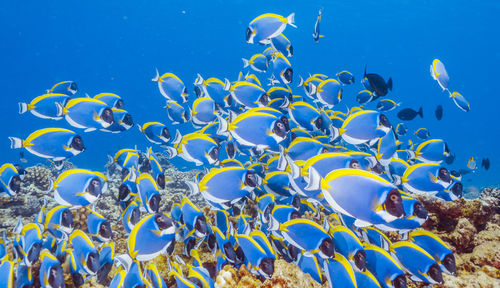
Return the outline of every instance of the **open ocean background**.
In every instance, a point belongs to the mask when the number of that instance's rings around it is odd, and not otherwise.
[[[356,104],[355,97],[362,88],[361,81],[366,63],[369,71],[394,80],[394,90],[386,97],[402,103],[401,107],[388,113],[393,125],[399,123],[396,114],[402,108],[423,106],[424,118],[407,122],[411,133],[422,127],[428,128],[432,138],[443,138],[457,157],[451,169],[465,168],[469,157],[474,156],[479,164],[483,156],[491,159],[490,171],[479,170],[463,177],[464,186],[500,186],[500,121],[498,88],[500,59],[500,40],[498,36],[500,1],[289,1],[146,1],[1,1],[0,6],[1,63],[0,150],[3,162],[19,163],[19,150],[10,150],[8,136],[26,137],[35,130],[47,127],[64,127],[83,133],[61,121],[39,119],[29,113],[18,115],[18,101],[28,102],[35,97],[41,95],[55,83],[66,80],[76,81],[79,88],[78,96],[110,92],[120,95],[135,123],[158,121],[168,125],[169,121],[164,108],[165,100],[152,80],[157,66],[161,73],[173,72],[183,80],[190,92],[190,103],[194,100],[193,83],[198,72],[205,78],[214,77],[235,80],[243,66],[241,60],[261,51],[263,47],[245,43],[245,30],[248,23],[258,15],[270,12],[286,16],[294,11],[297,28],[287,27],[285,33],[294,46],[294,56],[290,59],[294,69],[294,94],[304,94],[303,88],[295,88],[300,74],[305,78],[310,72],[331,75],[346,69],[356,75],[356,84],[344,88],[344,98],[338,108],[345,112],[345,104],[350,107]],[[134,127],[128,131],[118,134],[96,132],[82,134],[87,151],[69,160],[80,167],[102,171],[109,155],[123,148],[131,148],[135,145],[144,150],[151,143]],[[450,90],[459,92],[470,101],[471,112],[461,112],[429,75],[429,66],[435,57],[445,64],[450,76]],[[326,36],[316,45],[311,36],[319,7],[324,9],[320,32]],[[28,166],[46,162],[25,151]],[[441,121],[435,120],[434,111],[438,104],[443,105],[444,115]],[[174,163],[181,169],[193,168],[181,159],[174,159]],[[188,124],[180,127],[182,134],[192,131],[192,127]],[[375,107],[377,101],[367,107]]]

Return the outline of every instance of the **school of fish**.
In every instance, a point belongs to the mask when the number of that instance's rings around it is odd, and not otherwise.
[[[95,211],[94,206],[107,190],[108,174],[78,168],[62,171],[51,185],[47,201],[56,201],[57,207],[47,211],[46,204],[31,223],[18,222],[9,239],[4,231],[0,244],[0,287],[65,287],[65,277],[62,264],[69,261],[71,278],[75,286],[80,286],[94,276],[102,283],[111,278],[110,287],[167,287],[158,270],[167,269],[179,287],[216,288],[215,276],[225,265],[246,266],[251,273],[263,278],[272,278],[275,260],[279,258],[295,264],[319,283],[328,282],[331,287],[406,287],[409,280],[431,284],[443,283],[442,273],[456,275],[455,258],[449,246],[438,237],[420,227],[429,217],[423,205],[412,197],[416,194],[428,194],[450,202],[462,197],[463,188],[460,172],[448,170],[444,165],[452,155],[444,139],[434,139],[427,128],[419,129],[412,135],[404,123],[395,123],[391,112],[401,104],[385,97],[392,91],[393,80],[367,71],[360,77],[363,88],[355,97],[361,106],[348,109],[340,105],[345,91],[356,84],[354,74],[344,70],[331,75],[313,74],[306,77],[298,77],[291,62],[293,51],[291,42],[283,33],[289,26],[295,27],[293,13],[286,17],[270,13],[261,15],[250,22],[246,30],[246,43],[262,46],[262,52],[243,59],[243,70],[236,79],[204,78],[198,74],[191,94],[182,80],[173,73],[159,73],[152,79],[165,99],[168,122],[149,122],[136,125],[140,131],[154,146],[142,151],[134,147],[117,151],[111,161],[121,172],[121,183],[116,197],[122,210],[121,226],[127,235],[127,254],[116,255],[111,221]],[[62,168],[65,161],[85,151],[85,133],[97,130],[114,133],[127,131],[135,125],[120,96],[110,93],[79,97],[76,82],[65,81],[56,84],[44,94],[18,106],[21,114],[28,112],[42,119],[64,120],[76,130],[50,127],[9,138],[13,149],[23,149]],[[192,194],[201,194],[215,214],[215,219],[210,218],[186,196],[169,211],[161,211],[162,196],[167,181],[158,157],[161,153],[170,158],[178,157],[204,169],[186,184]],[[20,165],[4,164],[0,169],[0,193],[7,197],[21,192],[24,170]],[[442,62],[436,59],[431,64],[431,74],[442,89],[448,91],[449,78]],[[75,229],[73,218],[74,209],[88,208],[87,231]],[[209,250],[217,259],[215,271],[209,271],[199,257],[199,250]],[[459,92],[448,92],[454,103],[465,112],[471,110],[468,102]],[[188,263],[172,254],[176,243],[183,243],[183,253],[193,261]],[[161,255],[169,256],[169,267],[159,267],[147,262]],[[319,42],[322,11],[318,13],[313,34],[314,41]],[[410,109],[402,114],[405,121],[423,113]],[[401,233],[401,241],[391,242],[384,232]],[[35,283],[32,268],[37,261],[41,263]],[[247,215],[242,212],[250,206],[256,207],[255,215]],[[472,157],[467,165],[468,170],[479,169]],[[380,98],[375,109],[365,107]],[[119,267],[114,275],[109,274],[114,264]],[[12,254],[8,253],[7,245],[13,245]],[[180,266],[187,266],[189,273],[184,273]]]

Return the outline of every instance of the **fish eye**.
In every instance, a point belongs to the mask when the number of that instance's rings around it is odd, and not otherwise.
[[[321,129],[323,125],[323,120],[321,116],[317,118],[315,122],[315,125],[317,129]]]
[[[385,208],[388,213],[398,218],[404,215],[404,210],[403,208],[401,195],[397,189],[392,189],[389,193],[387,198],[384,203]]]
[[[361,166],[358,160],[354,159],[350,161],[350,168],[355,169],[361,169]]]

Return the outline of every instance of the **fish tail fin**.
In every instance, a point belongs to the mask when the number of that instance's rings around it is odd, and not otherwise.
[[[196,195],[200,193],[199,185],[194,182],[190,181],[185,181],[185,183],[188,187],[190,191],[190,195]]]
[[[19,114],[22,114],[28,111],[29,110],[28,105],[27,103],[20,102],[18,103],[19,105]]]
[[[194,83],[194,85],[202,85],[204,80],[200,74],[197,74],[197,77]]]
[[[49,176],[47,176],[47,180],[49,184],[48,187],[47,192],[49,192],[53,190],[54,188],[54,180]],[[46,206],[47,204],[47,200],[45,196],[44,199],[44,205],[42,206]]]
[[[280,150],[279,154],[279,158],[277,168],[280,171],[285,171],[287,166],[288,166],[288,163],[286,158],[285,149],[282,145],[279,145],[279,150]]]
[[[58,160],[60,161],[53,161],[53,163],[55,167],[58,171],[62,170],[64,166],[64,161],[62,160]]]
[[[65,112],[68,112],[64,110],[64,106],[61,103],[57,102],[56,105],[57,113],[57,117],[59,117],[65,114]]]
[[[314,95],[317,91],[317,86],[315,84],[311,83],[309,85],[310,89],[309,96],[310,96]]]
[[[229,91],[231,87],[231,85],[230,81],[226,78],[225,77],[224,85],[224,89],[225,91]]]
[[[175,157],[178,153],[176,149],[172,147],[168,146],[164,147],[166,150],[163,152],[167,155],[168,159],[171,159]]]
[[[157,68],[155,68],[156,70],[156,75],[152,80],[152,81],[157,82],[159,82],[160,78],[159,72]]]
[[[182,136],[179,130],[176,130],[176,134],[174,140],[171,142],[174,144],[179,144],[181,142]]]
[[[300,77],[299,75],[299,82],[297,86],[298,87],[304,86],[304,80],[301,75]]]
[[[248,60],[244,58],[242,58],[243,64],[243,68],[245,68],[249,66],[250,65],[249,60]]]
[[[294,21],[295,13],[291,13],[288,17],[287,15],[286,22],[287,24],[295,28],[297,28],[297,27],[294,23]]]
[[[421,106],[418,112],[418,116],[419,114],[422,119],[423,117],[423,109]]]
[[[15,137],[9,137],[9,139],[11,142],[11,149],[18,149],[23,147],[23,140],[19,138]]]
[[[219,123],[219,127],[217,131],[217,135],[221,135],[225,134],[228,130],[228,125],[229,127],[228,121],[219,115],[217,115],[217,116]]]
[[[392,78],[388,78],[390,79],[387,81],[387,88],[392,91]]]

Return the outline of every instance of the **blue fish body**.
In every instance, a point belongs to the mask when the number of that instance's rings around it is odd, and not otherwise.
[[[400,241],[395,243],[391,247],[391,252],[412,276],[411,280],[433,284],[444,284],[441,273],[441,270],[433,257],[420,247],[408,241]]]
[[[353,269],[350,264],[348,260],[341,254],[335,253],[334,258],[326,259],[323,264],[323,268],[325,272],[327,280],[332,287],[358,288],[356,281],[355,275]]]
[[[52,119],[57,120],[62,119],[62,114],[63,112],[61,108],[65,105],[69,98],[69,96],[64,94],[45,94],[35,98],[29,103],[19,103],[20,108],[19,113],[22,114],[28,111],[37,117],[44,119]]]
[[[108,127],[114,123],[112,110],[106,103],[90,98],[76,98],[68,101],[63,110],[63,114],[67,122],[72,126],[77,128],[86,129],[89,131]]]
[[[0,196],[4,195],[8,196],[12,196],[16,195],[16,193],[20,191],[21,187],[20,182],[21,182],[21,178],[17,169],[11,163],[7,163],[0,166]]]
[[[138,126],[141,131],[146,137],[150,142],[157,144],[167,144],[170,140],[171,138],[170,133],[168,129],[164,124],[157,122],[146,122],[142,127]]]
[[[159,207],[161,198],[160,197],[159,189],[155,181],[150,174],[143,173],[137,178],[136,183],[137,183],[139,199],[143,207],[147,213],[151,213],[158,212]]]
[[[64,172],[57,178],[53,185],[54,197],[57,203],[61,205],[79,207],[86,206],[95,202],[101,196],[102,192],[106,190],[107,184],[106,186],[107,177],[100,173],[82,169],[72,169]]]
[[[366,270],[364,271],[355,271],[355,276],[358,287],[369,288],[379,288],[381,287],[377,280],[370,271]]]
[[[69,242],[73,248],[69,252],[71,259],[71,263],[70,267],[73,274],[77,273],[81,275],[94,275],[97,273],[99,266],[99,255],[97,250],[95,246],[91,240],[83,231],[79,230],[74,230],[69,238]]]
[[[168,250],[173,249],[176,229],[172,220],[163,214],[149,214],[140,220],[134,227],[128,238],[128,251],[132,257],[140,261],[146,261],[154,258],[162,253],[168,252]]]
[[[390,128],[382,125],[380,125],[380,120],[381,114],[375,111],[364,110],[355,113],[351,115],[344,121],[343,125],[340,129],[341,137],[347,142],[355,145],[367,142],[373,140],[377,139],[386,135]]]
[[[417,230],[410,233],[408,237],[408,240],[422,248],[433,257],[439,264],[443,272],[448,273],[446,274],[456,275],[456,268],[454,256],[452,251],[448,245],[442,241],[439,237],[428,231],[422,230]]]
[[[297,265],[303,272],[308,274],[317,282],[321,284],[323,281],[321,266],[318,260],[315,255],[308,255],[300,254],[298,259],[297,261]]]
[[[56,257],[51,254],[48,250],[43,250],[40,256],[41,262],[39,273],[40,284],[42,288],[57,287],[59,288],[64,287],[64,279],[63,270],[59,261]]]
[[[56,206],[50,210],[47,214],[44,225],[44,231],[48,231],[56,239],[60,239],[70,234],[73,230],[73,215],[69,208],[64,206]],[[55,245],[55,240],[51,243]]]
[[[366,252],[367,262],[367,268],[375,277],[378,281],[381,286],[386,288],[401,287],[406,287],[406,280],[405,275],[402,269],[398,263],[391,257],[389,253],[382,249],[376,246],[368,244],[364,247]],[[397,282],[405,285],[403,286],[394,285]]]

